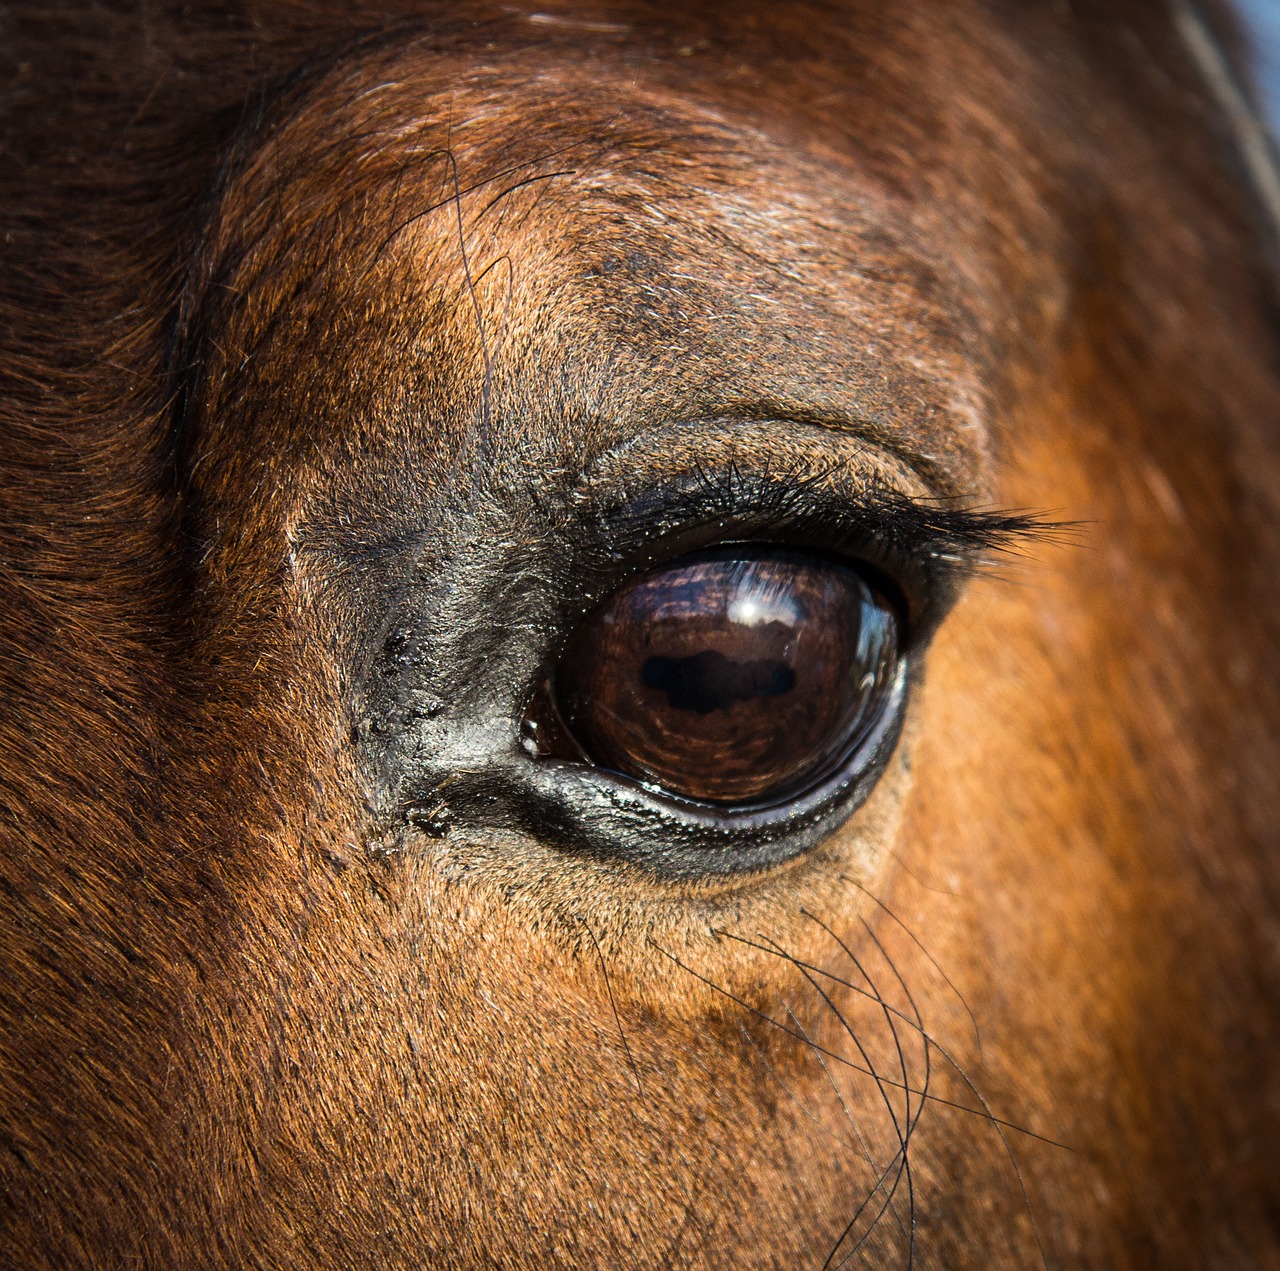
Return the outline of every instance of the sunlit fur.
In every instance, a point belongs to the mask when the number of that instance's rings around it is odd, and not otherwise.
[[[1162,5],[1134,0],[849,0],[843,3],[249,3],[241,5],[11,5],[4,11],[0,711],[0,1264],[24,1268],[773,1267],[1280,1267],[1280,689],[1280,364],[1272,235],[1231,118]],[[549,835],[450,828],[446,785],[414,816],[374,743],[404,724],[367,706],[399,613],[419,595],[443,647],[474,642],[475,676],[502,676],[509,645],[540,639],[538,598],[569,587],[545,546],[592,534],[593,515],[678,475],[729,525],[805,495],[879,492],[876,550],[944,558],[973,577],[933,639],[897,758],[845,827],[807,855],[756,876],[682,883],[564,849]],[[1204,28],[1238,61],[1230,17],[1209,6]]]

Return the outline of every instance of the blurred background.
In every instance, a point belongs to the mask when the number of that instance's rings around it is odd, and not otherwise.
[[[1259,81],[1267,106],[1273,133],[1280,133],[1280,0],[1236,0],[1252,35],[1256,52],[1256,67]]]

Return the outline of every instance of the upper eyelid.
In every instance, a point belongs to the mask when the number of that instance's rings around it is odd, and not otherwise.
[[[556,494],[542,489],[535,504],[517,481],[494,500],[492,490],[483,498],[489,509],[480,516],[489,537],[511,535],[528,545],[520,565],[541,556],[559,579],[547,597],[568,624],[585,615],[630,577],[680,555],[726,541],[773,541],[831,551],[880,571],[905,600],[904,615],[913,631],[925,638],[968,577],[986,556],[1056,528],[1032,514],[972,509],[964,499],[942,497],[903,457],[852,430],[787,419],[719,419],[713,418],[640,429],[624,441],[572,466],[552,454],[542,457],[547,469],[559,468],[566,478]],[[382,558],[391,569],[416,571],[423,527],[402,521],[395,529],[358,515],[354,522],[334,507],[313,506],[297,525],[292,541],[303,552],[308,544],[333,558],[368,563]],[[443,513],[437,504],[433,527]]]
[[[943,495],[912,466],[876,442],[803,421],[743,421],[746,436],[759,445],[747,459],[739,451],[705,459],[696,452],[674,476],[668,469],[647,480],[644,462],[635,463],[637,449],[661,449],[669,430],[660,428],[646,445],[643,437],[604,455],[584,470],[570,495],[580,517],[594,525],[608,525],[613,545],[648,566],[679,553],[662,547],[683,529],[723,520],[729,537],[744,532],[753,539],[810,528],[840,541],[812,544],[857,553],[860,546],[872,550],[870,562],[892,574],[897,566],[941,572],[957,582],[993,555],[1015,549],[1019,543],[1053,535],[1064,528],[1038,513],[980,506],[978,498]],[[777,447],[766,444],[773,432],[803,436],[811,443],[798,452],[786,437]],[[708,425],[677,425],[691,440]],[[601,478],[601,470],[612,466],[622,474]],[[656,554],[644,561],[646,546]]]

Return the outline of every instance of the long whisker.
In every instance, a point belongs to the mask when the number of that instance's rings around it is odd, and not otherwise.
[[[867,1162],[874,1167],[875,1163],[871,1150],[838,1085],[831,1072],[822,1049],[813,1042],[789,1004],[785,1009],[794,1027],[810,1046],[818,1063],[822,1070],[861,1149],[860,1153]]]
[[[906,1126],[903,1167],[908,1173],[908,1186],[910,1229],[909,1234],[908,1267],[914,1264],[916,1227],[914,1188],[905,1149],[914,1134],[924,1110],[932,1076],[931,1049],[927,1038],[922,1038],[922,1048],[925,1070],[921,1088],[923,1093],[912,1115],[909,1091],[904,1094],[906,1109]],[[895,1018],[900,1013],[889,1006],[879,988],[859,959],[854,956],[840,940],[835,941],[869,985],[890,1029],[899,1058],[904,1084],[908,1081],[906,1062]],[[892,961],[888,956],[880,943],[876,940],[876,946],[886,958],[892,972],[906,995],[915,1017],[914,1026],[919,1034],[924,1034],[923,1021],[915,1002]],[[834,934],[825,922],[802,908],[801,913],[816,923],[834,939]],[[837,1271],[851,1260],[865,1242],[865,1238],[853,1247],[837,1267]]]
[[[428,205],[416,209],[412,215],[394,225],[381,241],[374,254],[374,260],[379,259],[394,240],[415,224],[459,199],[472,194],[510,175],[531,169],[587,144],[583,139],[558,148],[544,152],[529,159],[502,169],[465,186],[456,187],[454,192]],[[425,167],[437,159],[449,160],[450,156],[449,141],[445,146],[417,156],[412,167]],[[500,195],[483,209],[482,215],[504,196]],[[546,176],[568,174],[563,171]],[[534,181],[544,178],[532,177]]]
[[[905,1114],[905,1135],[903,1168],[907,1175],[910,1231],[909,1229],[908,1267],[914,1265],[916,1241],[916,1204],[914,1182],[906,1149],[912,1139],[924,1110],[931,1079],[931,1051],[927,1042],[922,1042],[925,1070],[921,1086],[922,1096],[918,1101],[913,1116],[910,1090],[904,1091]],[[859,960],[850,955],[850,959],[872,990],[890,1030],[899,1059],[904,1085],[908,1083],[907,1063],[895,1016],[901,1013],[889,1007],[879,987]],[[802,908],[801,913],[829,931],[826,925]],[[924,1030],[917,1010],[915,1025],[918,1033]]]
[[[921,1012],[902,975],[885,948],[868,923],[863,918],[862,925],[889,967],[906,998],[911,1009],[915,1028],[920,1037],[925,1070],[921,1088],[927,1094],[932,1078],[932,1055],[933,1045],[924,1027]],[[826,924],[816,917],[802,910],[814,921],[827,930]],[[918,1121],[924,1106],[923,1098],[917,1108],[915,1120]]]
[[[840,880],[849,883],[860,891],[888,916],[907,936],[916,946],[936,971],[964,1008],[974,1033],[980,1056],[982,1052],[982,1038],[975,1014],[966,999],[939,963],[905,922],[880,898],[850,876],[841,874]]]
[[[903,1121],[899,1122],[891,1100],[879,1076],[874,1078],[891,1116],[899,1142],[901,1163],[907,1186],[910,1230],[909,1236],[908,1268],[914,1264],[914,1241],[915,1207],[914,1184],[909,1157],[909,1144],[913,1123],[911,1117],[911,1089],[909,1085],[906,1059],[892,1014],[888,1010],[876,987],[862,967],[857,966],[873,989],[873,995],[881,1007],[890,1030],[898,1057],[905,1106]],[[860,1039],[830,996],[824,991],[803,964],[769,938],[761,937],[767,940],[777,954],[796,966],[819,994],[853,1041],[864,1060],[874,1071],[874,1065]],[[874,1220],[870,1230],[874,1230],[889,1205],[898,1186],[899,1179],[895,1179],[885,1204]],[[834,1248],[828,1260],[836,1254]]]
[[[595,933],[581,916],[574,914],[575,917],[590,937],[597,953],[609,1001],[624,1051],[642,1102],[645,1098],[645,1093],[634,1058],[621,1023],[604,955]]]
[[[862,1156],[875,1169],[874,1157],[827,1064],[822,1048],[812,1041],[792,1009],[788,1005],[787,1012],[796,1028],[810,1045],[843,1111],[863,1149]],[[896,1152],[889,1163],[881,1172],[870,1190],[841,1233],[828,1257],[828,1264],[830,1259],[844,1242],[862,1214],[898,1164],[900,1153]]]
[[[662,947],[649,936],[646,942],[681,969],[695,978],[717,993],[786,1034],[814,1047],[843,1067],[873,1077],[877,1076],[854,1061],[796,1032],[699,973]],[[977,1109],[913,1088],[912,1093],[928,1100],[930,1104],[958,1111],[1016,1132],[1026,1137],[1068,1151],[1076,1151],[1071,1147],[996,1116],[988,1111]],[[897,1089],[900,1084],[892,1079],[880,1077],[887,1084]],[[954,1062],[942,1047],[933,1042],[949,1063]],[[838,979],[826,972],[820,973]]]
[[[853,1153],[874,1167],[875,1161],[860,1148],[851,1143],[819,1119],[803,1102],[780,1075],[745,1027],[741,1025],[739,1030],[744,1040],[753,1051],[765,1069],[800,1112],[823,1133],[834,1140],[842,1148]]]
[[[1048,1264],[1045,1246],[1020,1166],[1002,1127],[1008,1124],[993,1116],[988,1116],[999,1137],[1016,1179],[1036,1241],[1042,1265],[1047,1269]],[[922,1030],[921,1034],[927,1045],[935,1047],[961,1079],[980,1104],[985,1113],[990,1114],[990,1107],[976,1085],[955,1058],[929,1034]],[[819,919],[814,918],[832,937],[857,966],[857,961],[845,942]],[[1044,1142],[1053,1142],[1038,1135],[1032,1135]],[[1073,1152],[1066,1144],[1053,1144]]]
[[[892,1202],[901,1180],[903,1172],[903,1152],[899,1149],[882,1172],[837,1239],[823,1264],[822,1271],[836,1271],[842,1267],[864,1247]],[[867,1229],[841,1261],[833,1265],[833,1260],[876,1194],[882,1189],[890,1173],[896,1169],[894,1183],[889,1187],[885,1200],[877,1211]]]
[[[881,1208],[872,1223],[872,1231],[891,1204],[905,1170],[909,1194],[913,1196],[913,1186],[908,1157],[908,1144],[895,1107],[885,1086],[898,1087],[899,1083],[888,1081],[879,1074],[862,1041],[832,998],[821,986],[813,974],[799,961],[783,951],[773,951],[796,967],[838,1021],[861,1056],[866,1067],[859,1070],[869,1075],[876,1084],[898,1141],[901,1168]],[[827,1259],[828,1266],[838,1248],[838,1244]],[[900,1088],[909,1088],[904,1081]]]

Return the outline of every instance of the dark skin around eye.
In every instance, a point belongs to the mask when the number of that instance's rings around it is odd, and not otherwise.
[[[692,799],[734,804],[784,797],[836,768],[878,710],[897,659],[898,637],[894,613],[854,570],[835,561],[799,553],[737,547],[675,563],[629,585],[577,635],[555,676],[556,695],[565,721],[594,762]]]

